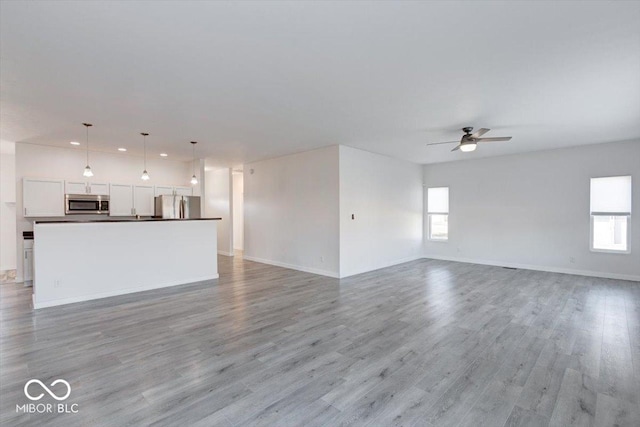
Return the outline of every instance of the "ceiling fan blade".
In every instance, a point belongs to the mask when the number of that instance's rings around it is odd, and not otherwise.
[[[457,146],[451,150],[452,152],[460,149],[460,145]]]
[[[489,142],[498,141],[508,141],[512,139],[512,137],[493,137],[489,138],[479,138],[475,141]]]
[[[447,142],[431,143],[425,144],[428,146],[435,145],[448,144],[455,143],[459,143],[459,141],[449,141]]]
[[[478,138],[486,133],[490,131],[491,130],[486,128],[482,128],[480,129],[471,135],[472,138]]]

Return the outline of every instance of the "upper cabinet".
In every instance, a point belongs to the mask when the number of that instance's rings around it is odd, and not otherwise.
[[[99,195],[109,195],[109,184],[105,183],[89,183],[88,186],[89,191],[88,194]]]
[[[87,183],[85,182],[69,181],[65,181],[65,193],[68,194],[86,194],[87,192]]]
[[[174,187],[175,193],[176,195],[183,196],[192,196],[193,194],[193,189],[190,187]]]
[[[168,195],[173,195],[174,193],[174,187],[170,186],[155,186],[155,196]]]
[[[65,181],[65,192],[68,194],[82,194],[105,195],[109,195],[109,184],[105,183],[84,182],[80,181]]]
[[[133,190],[134,192],[134,214],[142,216],[154,216],[154,186],[136,185]]]
[[[64,199],[65,189],[65,182],[62,180],[42,179],[36,178],[23,178],[23,213],[24,217],[56,217],[65,215]]]
[[[186,187],[119,184],[98,183],[81,181],[70,181],[34,178],[23,178],[23,204],[25,217],[58,217],[65,216],[65,194],[80,194],[109,195],[110,202],[109,209],[109,216],[153,216],[155,208],[154,196],[165,195],[192,195],[192,188]]]
[[[191,187],[185,187],[163,186],[155,186],[155,196],[168,195],[190,196],[193,195],[193,191]]]

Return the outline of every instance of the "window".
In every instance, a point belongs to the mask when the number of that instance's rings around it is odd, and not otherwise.
[[[448,224],[449,202],[449,187],[438,187],[436,188],[427,188],[427,203],[428,225],[428,236],[429,240],[442,241],[448,241]]]
[[[591,250],[599,252],[607,252],[630,253],[629,238],[629,220],[631,213],[631,176],[614,176],[616,177],[591,178],[590,199],[591,227]]]

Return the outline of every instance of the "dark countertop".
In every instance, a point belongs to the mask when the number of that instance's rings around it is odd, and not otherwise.
[[[34,221],[34,224],[48,224],[71,223],[110,223],[133,222],[146,222],[169,221],[192,221],[215,220],[220,220],[223,218],[192,218],[184,219],[162,218],[147,217],[139,219],[131,218],[125,218],[117,219],[113,218],[105,219],[79,219],[49,220],[38,220]]]

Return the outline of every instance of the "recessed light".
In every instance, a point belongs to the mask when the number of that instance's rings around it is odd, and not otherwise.
[[[71,141],[70,144],[73,145],[77,146],[81,144],[80,143],[75,141]]]
[[[160,153],[160,156],[162,157],[166,157],[169,155],[166,153]]]
[[[128,150],[125,148],[118,148],[118,151],[125,152]]]

